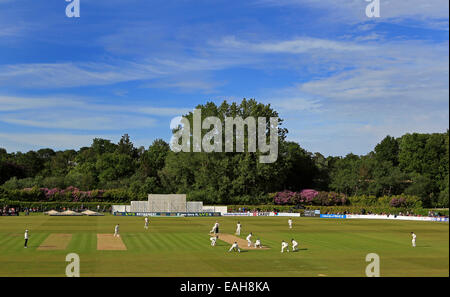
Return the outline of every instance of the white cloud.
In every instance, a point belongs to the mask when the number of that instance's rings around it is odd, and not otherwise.
[[[22,28],[15,26],[10,26],[8,27],[4,27],[0,28],[0,37],[14,36],[19,33],[22,29]]]
[[[139,65],[130,63],[116,66],[100,63],[64,63],[45,64],[41,63],[27,64],[4,65],[0,66],[0,85],[13,85],[26,88],[50,88],[73,87],[87,85],[105,85],[122,82],[156,77],[164,73],[149,65]]]
[[[117,136],[107,135],[81,135],[66,133],[38,133],[34,134],[30,133],[0,133],[0,140],[1,146],[10,152],[15,151],[20,151],[25,152],[31,149],[30,147],[34,149],[51,148],[55,150],[78,149],[84,146],[90,146],[94,138],[117,139]]]
[[[352,69],[324,78],[309,81],[299,85],[299,89],[304,92],[333,100],[366,102],[372,100],[420,101],[419,100],[438,101],[442,102],[448,98],[448,79],[449,75],[447,43],[443,44],[432,44],[413,42],[403,42],[399,43],[387,43],[358,57],[353,55]]]
[[[185,58],[179,57],[175,59],[167,59],[155,58],[144,60],[141,62],[134,62],[120,61],[113,64],[99,63],[95,62],[89,63],[85,62],[81,63],[39,63],[4,65],[0,65],[0,86],[12,86],[24,88],[44,88],[51,89],[84,86],[109,85],[122,82],[137,81],[143,81],[155,79],[171,79],[174,88],[178,88],[186,83],[183,78],[180,81],[179,77],[184,77],[188,74],[192,75],[199,71],[208,71],[219,70],[233,66],[245,64],[244,60],[236,59],[231,57],[225,58],[214,57],[210,59],[206,58]],[[188,87],[191,89],[204,89],[206,85],[202,84],[195,85],[191,83]]]
[[[188,75],[180,75],[168,78],[159,79],[146,83],[142,84],[141,87],[146,88],[155,88],[176,90],[177,91],[186,93],[187,92],[200,92],[204,94],[209,94],[217,92],[217,87],[224,85],[226,83],[222,82],[215,81],[208,76],[201,72],[197,72],[193,73],[189,73]]]
[[[60,109],[81,110],[97,112],[123,112],[153,115],[161,115],[166,116],[177,115],[191,109],[186,107],[174,108],[176,107],[158,107],[145,105],[129,104],[124,106],[105,103],[100,103],[98,99],[94,100],[95,98],[66,95],[54,95],[43,97],[32,96],[28,97],[8,96],[0,95],[0,112],[16,111],[37,110],[45,111],[47,109]]]
[[[122,106],[111,104],[102,104],[89,102],[89,98],[85,99],[71,96],[37,97],[22,97],[0,96],[0,122],[27,127],[63,130],[103,131],[110,130],[143,129],[156,127],[160,117],[185,115],[192,108],[160,107],[133,104]]]
[[[410,20],[418,21],[424,26],[437,29],[448,30],[449,8],[449,0],[430,0],[426,1],[420,0],[380,0],[380,18],[368,18],[365,13],[366,6],[370,3],[363,0],[347,0],[343,1],[327,0],[254,0],[258,5],[281,6],[286,6],[311,7],[324,11],[328,22],[360,23],[368,21],[400,23]]]
[[[73,112],[71,109],[66,111],[52,112],[35,111],[37,112],[21,112],[7,115],[2,117],[0,121],[11,124],[40,128],[62,129],[83,130],[116,130],[123,129],[146,128],[150,128],[155,126],[157,122],[156,120],[151,118],[140,116],[121,114],[115,114],[109,113],[105,114],[94,113],[90,113],[86,111],[80,112]]]
[[[315,78],[284,88],[264,91],[265,97],[272,98],[271,103],[280,110],[280,116],[285,119],[285,125],[289,131],[289,139],[297,141],[310,151],[318,151],[330,155],[344,155],[348,153],[365,154],[387,135],[398,137],[405,133],[416,132],[426,133],[443,132],[449,127],[449,84],[449,59],[447,42],[439,44],[416,41],[404,41],[400,42],[388,42],[368,47],[366,51],[355,53],[343,53],[338,56],[342,64],[338,72],[325,76],[319,75]],[[322,63],[333,59],[336,55],[323,56],[316,52],[308,61],[313,64]]]
[[[290,97],[287,96],[283,98],[272,98],[272,103],[276,109],[285,114],[291,113],[308,112],[320,112],[322,105],[318,100],[313,100],[305,98],[299,97],[295,97],[295,93]]]
[[[308,37],[296,38],[290,40],[282,41],[253,42],[239,41],[233,36],[228,36],[217,42],[211,44],[222,49],[246,51],[264,53],[276,53],[299,54],[318,50],[333,51],[358,51],[365,50],[367,47],[354,43],[330,40],[326,39],[312,38]]]

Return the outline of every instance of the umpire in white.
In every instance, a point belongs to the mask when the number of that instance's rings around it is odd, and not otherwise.
[[[25,242],[24,244],[24,248],[27,248],[27,245],[29,237],[28,233],[28,229],[25,230],[24,238]]]

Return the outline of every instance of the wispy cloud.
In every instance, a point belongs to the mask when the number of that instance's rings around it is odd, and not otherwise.
[[[155,107],[146,105],[135,105],[135,104],[123,106],[101,103],[94,103],[78,98],[71,96],[43,97],[22,97],[0,96],[0,122],[27,127],[71,130],[95,131],[116,130],[144,128],[145,129],[155,127],[158,123],[160,117],[171,116],[178,116],[186,113],[190,108]]]
[[[366,6],[370,3],[362,0],[348,0],[344,1],[324,0],[319,1],[313,0],[254,0],[258,5],[281,6],[306,7],[313,8],[324,11],[328,22],[332,22],[359,23],[369,21],[382,22],[401,23],[405,22],[409,25],[412,25],[411,20],[414,20],[422,26],[448,31],[449,7],[449,0],[431,0],[427,1],[417,0],[399,1],[380,0],[380,18],[370,19],[365,15]]]
[[[237,40],[235,36],[228,36],[217,42],[212,42],[213,45],[225,50],[237,50],[254,52],[265,53],[274,53],[299,54],[318,50],[335,51],[357,51],[366,50],[365,46],[356,44],[356,43],[336,41],[328,39],[323,39],[307,37],[295,38],[290,40],[280,41],[250,42]]]
[[[192,58],[180,59],[150,59],[139,62],[120,61],[115,63],[100,63],[96,62],[86,63],[61,63],[45,64],[39,63],[4,65],[0,65],[0,86],[12,86],[24,88],[43,88],[52,89],[83,86],[109,85],[122,82],[139,81],[144,81],[154,79],[166,79],[166,83],[162,82],[158,85],[165,88],[169,86],[167,79],[171,80],[171,84],[176,88],[185,87],[192,89],[205,89],[205,84],[195,84],[185,81],[184,78],[177,80],[180,76],[201,71],[210,71],[223,69],[240,64],[239,60],[233,59],[222,59]]]
[[[20,97],[16,96],[10,96],[0,95],[0,112],[13,111],[18,111],[39,109],[44,111],[51,108],[58,109],[82,109],[97,112],[129,112],[153,115],[157,115],[174,116],[190,110],[192,108],[183,107],[179,108],[163,107],[158,107],[132,103],[124,106],[100,102],[91,97],[83,97],[82,96],[64,95],[55,95],[36,97],[38,96],[24,96]]]
[[[361,154],[367,153],[367,148],[372,148],[387,134],[397,137],[409,132],[443,132],[448,128],[449,89],[448,84],[449,76],[448,43],[432,43],[416,41],[403,41],[399,42],[388,42],[369,47],[364,51],[339,56],[343,67],[335,73],[325,76],[321,76],[280,89],[264,90],[265,95],[275,107],[279,109],[289,131],[289,138],[299,142],[311,151],[319,151],[331,155],[344,155],[350,152]],[[309,61],[315,63],[322,60],[321,54],[315,54]],[[330,146],[326,139],[332,140],[334,146]]]
[[[68,133],[0,133],[0,147],[6,148],[9,151],[21,151],[23,152],[31,148],[33,149],[50,148],[56,150],[77,149],[85,146],[89,146],[94,138],[117,139],[116,135],[110,135],[88,134],[84,135]]]
[[[24,64],[6,65],[0,66],[0,85],[12,85],[25,88],[51,88],[72,87],[88,85],[105,85],[128,81],[153,78],[165,73],[149,65],[145,65],[129,63],[125,63],[125,65],[115,65],[100,63],[57,63],[51,64],[31,63],[29,64]]]
[[[254,98],[275,107],[286,120],[289,136],[311,150],[334,154],[365,153],[385,134],[397,135],[409,131],[440,131],[448,126],[448,37],[443,30],[448,30],[448,0],[413,0],[395,1],[381,0],[381,19],[368,19],[365,14],[366,0],[257,0],[240,2],[212,1],[159,1],[157,5],[148,1],[85,0],[80,20],[65,19],[64,3],[19,1],[0,0],[0,90],[0,128],[4,142],[15,146],[42,145],[39,134],[46,140],[74,145],[69,138],[89,143],[94,134],[116,136],[125,131],[136,134],[143,144],[148,138],[164,136],[167,118],[184,114],[210,97],[228,99]],[[22,143],[13,133],[25,137]]]

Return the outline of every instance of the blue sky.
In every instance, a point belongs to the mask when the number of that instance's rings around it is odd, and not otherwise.
[[[255,0],[237,1],[205,0],[152,1],[136,0],[80,0],[80,18],[66,18],[65,8],[68,3],[63,0],[0,0],[0,146],[10,151],[24,151],[46,147],[57,149],[77,148],[89,145],[94,137],[108,138],[116,142],[127,132],[136,145],[148,147],[155,138],[171,139],[170,120],[205,102],[239,101],[243,98],[254,98],[263,103],[270,103],[280,114],[289,130],[288,139],[298,142],[307,150],[327,155],[366,154],[386,135],[399,136],[408,132],[445,132],[449,125],[449,0],[380,0],[380,18],[368,18],[365,14],[366,0]]]

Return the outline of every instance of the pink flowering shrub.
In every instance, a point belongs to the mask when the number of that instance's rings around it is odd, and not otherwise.
[[[311,189],[305,189],[300,192],[294,192],[286,190],[282,192],[279,192],[274,195],[274,203],[278,205],[296,204],[307,205],[335,206],[338,205],[346,205],[348,202],[347,197],[343,194],[332,192],[325,192],[323,191],[319,192],[315,190]]]
[[[300,194],[301,200],[300,198],[300,203],[312,204],[315,198],[315,197],[320,193],[316,191],[311,189],[305,189],[301,191]]]
[[[276,193],[274,197],[274,203],[278,205],[294,204],[293,203],[295,195],[295,192],[294,192],[286,190],[285,191]]]
[[[54,201],[77,202],[104,201],[114,199],[118,201],[131,198],[126,195],[127,194],[121,193],[123,195],[117,195],[115,190],[99,190],[83,191],[75,187],[71,186],[65,189],[53,188],[40,188],[36,187],[30,188],[26,188],[22,190],[15,190],[16,194],[20,200],[27,201],[35,201],[50,202]],[[108,191],[114,193],[113,195],[105,195]],[[103,199],[107,196],[111,199]]]
[[[395,197],[393,198],[392,198],[389,204],[392,207],[405,207],[406,201],[406,199],[402,197],[397,198]]]

